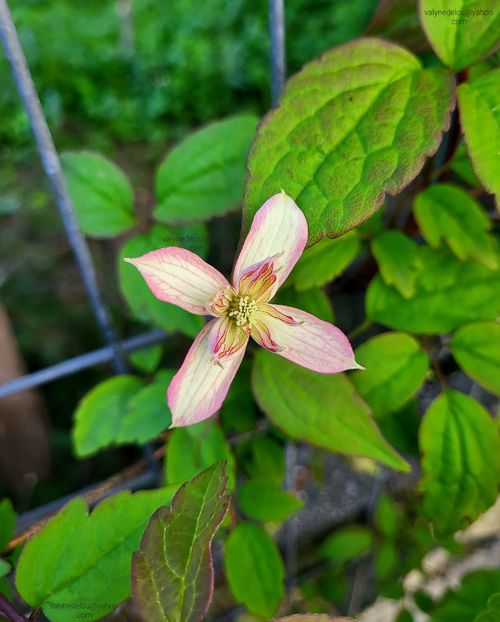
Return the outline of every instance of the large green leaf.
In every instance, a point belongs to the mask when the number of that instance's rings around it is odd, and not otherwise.
[[[392,285],[397,289],[400,294],[406,298],[411,297],[415,292],[415,283],[418,272],[422,266],[418,256],[416,243],[401,232],[393,230],[384,232],[373,240],[371,245],[372,251],[377,261],[383,279],[388,285]]]
[[[500,324],[496,322],[479,322],[466,325],[459,329],[453,336],[451,343],[451,349],[454,357],[465,372],[472,378],[490,391],[500,396]]]
[[[309,64],[288,82],[277,109],[268,114],[260,126],[249,157],[249,175],[245,192],[244,211],[245,228],[249,227],[255,213],[267,198],[283,190],[295,200],[308,218],[310,244],[324,236],[337,237],[366,219],[380,207],[385,194],[395,194],[411,182],[420,170],[426,157],[437,149],[443,130],[447,129],[452,101],[453,78],[445,71],[438,69],[423,69],[417,58],[399,46],[376,39],[360,39],[328,51],[320,59]]]
[[[460,188],[451,184],[433,184],[417,196],[414,203],[414,213],[423,235],[432,247],[438,247],[443,239],[459,259],[473,258],[482,263],[490,269],[495,269],[498,263],[492,239],[487,232],[491,227],[491,223],[479,204]]]
[[[477,402],[466,395],[448,389],[433,402],[425,415],[420,432],[420,447],[423,454],[422,464],[423,468],[424,511],[433,522],[436,533],[443,535],[464,527],[495,502],[500,474],[500,439],[498,431],[489,413]]]
[[[423,28],[434,50],[441,60],[455,71],[459,71],[475,63],[492,51],[498,43],[498,33],[500,29],[500,14],[494,5],[483,4],[480,0],[420,0],[420,15]]]
[[[416,333],[435,333],[448,332],[469,321],[495,319],[500,311],[500,272],[490,270],[474,261],[460,261],[445,248],[434,250],[424,246],[419,248],[419,255],[422,266],[415,283],[415,294],[407,300],[394,289],[384,283],[380,276],[375,277],[368,289],[366,301],[366,311],[369,319],[395,329],[404,330]]]
[[[100,503],[89,516],[87,506],[83,498],[76,498],[69,503],[54,517],[26,545],[20,558],[16,575],[16,586],[23,599],[33,608],[42,607],[45,614],[52,622],[72,622],[80,616],[88,620],[96,620],[113,610],[116,606],[130,595],[132,553],[137,548],[149,518],[158,507],[170,503],[175,493],[175,486],[152,491],[134,493],[122,492]]]
[[[230,535],[226,543],[224,553],[224,563],[226,576],[232,592],[237,602],[244,604],[250,612],[258,615],[268,620],[272,618],[284,594],[284,569],[282,559],[274,541],[265,531],[253,524],[240,522]]]
[[[305,250],[287,280],[287,284],[293,284],[297,290],[302,291],[315,287],[320,287],[331,281],[342,273],[344,269],[348,266],[359,253],[361,249],[361,244],[356,232],[350,232],[345,235],[336,239],[325,238],[313,246]]]
[[[367,456],[398,470],[409,471],[408,465],[384,440],[372,418],[369,407],[356,393],[352,384],[343,374],[329,375],[319,374],[298,366],[274,354],[261,350],[255,356],[253,375],[253,388],[255,397],[259,405],[275,425],[283,429],[290,437],[309,442],[332,451],[353,455]]]
[[[421,349],[417,341],[409,335],[402,333],[390,332],[372,338],[356,349],[356,360],[367,369],[353,372],[351,378],[358,392],[372,409],[375,417],[382,417],[399,409],[415,395],[423,384],[428,368],[428,357]]]
[[[226,514],[229,500],[225,495],[226,481],[223,463],[218,463],[204,471],[180,489],[175,496],[171,508],[160,508],[152,517],[141,540],[140,550],[135,552],[133,558],[133,592],[134,600],[144,620],[155,622],[197,622],[203,619],[212,598],[214,575],[211,552],[211,542],[216,531]]]
[[[166,223],[190,222],[210,219],[214,216],[220,215],[238,206],[242,199],[245,174],[245,162],[251,142],[255,134],[257,119],[253,116],[239,116],[212,124],[193,134],[169,152],[165,160],[158,170],[156,182],[158,205],[154,212],[155,218]]]
[[[166,400],[166,389],[174,374],[173,370],[159,373],[151,384],[145,387],[139,378],[129,375],[118,376],[102,382],[92,389],[80,402],[75,413],[75,424],[73,430],[73,440],[77,455],[81,457],[89,455],[112,444],[143,443],[154,439],[159,433],[168,428],[171,422],[171,415]]]
[[[80,152],[69,152],[61,154],[61,161],[69,191],[80,226],[85,233],[92,237],[103,238],[119,235],[134,226],[135,220],[133,209],[133,191],[127,178],[121,169],[100,154],[86,151]]]
[[[5,498],[0,501],[0,554],[4,550],[12,537],[16,521],[16,515],[11,502],[9,499]]]
[[[199,235],[187,236],[177,236],[172,229],[168,229],[160,225],[156,225],[147,233],[135,235],[122,246],[119,255],[119,281],[121,291],[135,317],[143,322],[153,322],[168,331],[179,330],[193,338],[203,327],[203,321],[201,317],[193,315],[175,305],[158,300],[149,289],[143,278],[134,266],[124,261],[126,257],[134,258],[149,252],[166,246],[181,245],[198,254],[204,254],[194,250],[193,246],[200,249],[205,248],[206,231],[200,228]],[[188,237],[201,238],[201,243],[198,239],[191,241]]]
[[[285,520],[290,516],[300,510],[303,506],[303,501],[287,491],[282,489],[276,484],[266,479],[261,480],[255,479],[247,481],[241,485],[238,491],[238,503],[245,514],[250,518],[261,521],[275,521],[280,522]]]
[[[166,481],[170,484],[177,484],[185,482],[191,479],[196,475],[217,462],[224,460],[227,465],[226,469],[229,489],[233,488],[235,480],[234,465],[234,459],[231,448],[219,426],[214,421],[205,421],[187,427],[175,428],[169,436],[165,464]]]
[[[458,101],[461,122],[470,157],[476,174],[488,191],[496,195],[498,202],[500,194],[500,176],[498,168],[498,155],[500,151],[500,68],[489,72],[472,81],[460,85],[458,89]],[[500,17],[500,12],[497,8],[496,14]]]
[[[462,579],[461,585],[455,586],[447,592],[442,600],[432,612],[432,622],[468,622],[475,621],[475,616],[481,613],[487,605],[489,599],[498,589],[500,585],[500,570],[496,569],[494,570],[481,570],[470,573]]]

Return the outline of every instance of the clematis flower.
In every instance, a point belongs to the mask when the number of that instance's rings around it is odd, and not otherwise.
[[[270,198],[257,212],[233,270],[232,284],[218,271],[192,252],[178,247],[169,247],[149,252],[139,258],[125,259],[139,270],[154,295],[159,299],[176,305],[196,315],[209,315],[214,318],[206,324],[194,341],[182,365],[168,387],[167,396],[173,419],[172,426],[184,426],[204,420],[214,414],[222,404],[241,362],[250,337],[266,349],[295,363],[319,373],[331,374],[360,367],[355,361],[351,346],[346,336],[335,326],[299,309],[269,303],[279,288],[283,284],[304,250],[308,237],[308,227],[303,213],[289,196],[283,192]]]

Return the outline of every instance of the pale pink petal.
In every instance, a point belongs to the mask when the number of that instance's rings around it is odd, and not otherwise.
[[[308,231],[307,222],[303,213],[291,198],[283,192],[270,198],[256,213],[249,232],[238,258],[233,273],[233,283],[237,288],[241,277],[246,269],[269,258],[274,258],[274,271],[277,278],[272,287],[272,294],[274,294],[287,277],[304,250],[308,237]]]
[[[246,343],[233,354],[226,356],[220,362],[215,358],[209,342],[209,337],[212,330],[217,331],[219,325],[224,319],[217,319],[209,322],[200,332],[193,343],[181,367],[170,383],[167,393],[168,403],[172,413],[172,427],[180,427],[199,422],[213,415],[220,407],[226,396],[232,381],[241,363],[246,347]]]
[[[149,252],[142,256],[134,259],[126,258],[125,260],[135,266],[141,273],[152,292],[157,298],[163,301],[172,303],[192,313],[200,315],[210,315],[209,306],[219,292],[229,286],[227,279],[215,269],[194,253],[178,247],[168,247]]]
[[[342,331],[333,325],[318,318],[304,311],[291,307],[279,305],[264,305],[273,308],[275,312],[259,311],[256,320],[268,330],[252,331],[252,337],[264,347],[299,365],[320,373],[336,373],[351,369],[363,369],[355,360],[352,348],[347,338]],[[280,319],[282,313],[287,320]]]

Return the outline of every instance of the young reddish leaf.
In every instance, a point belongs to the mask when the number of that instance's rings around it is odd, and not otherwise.
[[[180,489],[174,498],[171,508],[160,508],[152,517],[145,531],[139,550],[134,553],[132,566],[133,578],[133,598],[144,620],[159,622],[195,622],[203,619],[212,598],[214,575],[210,545],[216,531],[227,511],[228,499],[224,494],[226,489],[225,463],[219,462],[202,472]]]
[[[399,46],[378,39],[360,39],[328,51],[319,59],[309,64],[288,82],[277,109],[268,114],[260,126],[249,157],[248,165],[250,174],[246,186],[244,205],[245,229],[249,228],[252,218],[265,200],[282,189],[296,201],[308,220],[310,245],[324,236],[337,237],[365,220],[379,208],[386,194],[395,194],[410,183],[421,170],[425,157],[436,151],[443,131],[448,128],[450,110],[453,105],[453,78],[447,71],[440,69],[424,69],[417,58]]]
[[[477,0],[420,0],[420,17],[424,31],[438,57],[455,71],[459,71],[470,66],[483,58],[493,51],[498,44],[498,34],[500,27],[500,14],[498,10],[498,5],[478,2]]]

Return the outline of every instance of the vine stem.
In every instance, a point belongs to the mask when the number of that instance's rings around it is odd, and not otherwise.
[[[10,602],[4,597],[0,593],[0,614],[4,614],[9,622],[26,622],[26,618],[18,612]]]

